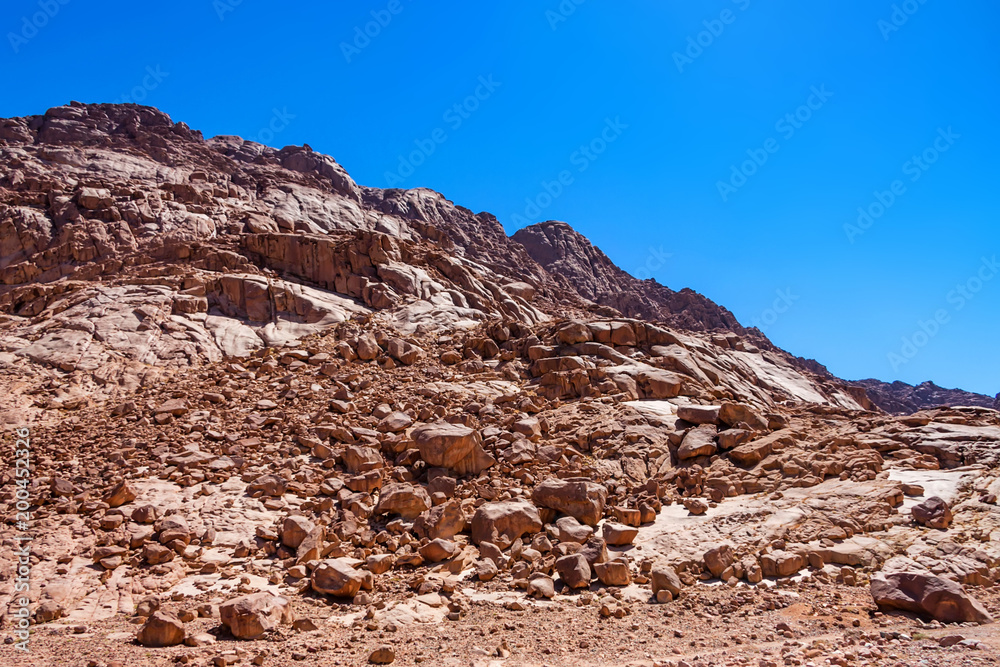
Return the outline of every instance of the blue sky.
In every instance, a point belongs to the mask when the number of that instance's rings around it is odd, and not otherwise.
[[[511,233],[524,224],[550,219],[567,220],[626,270],[676,288],[690,286],[731,309],[744,324],[759,324],[775,343],[796,354],[818,359],[841,377],[935,382],[990,394],[1000,391],[1000,272],[990,265],[1000,252],[997,121],[1000,7],[988,0],[882,2],[877,0],[713,0],[705,2],[558,0],[493,3],[405,0],[273,4],[256,0],[159,3],[7,0],[0,12],[1,117],[36,114],[67,101],[102,102],[128,99],[159,107],[207,135],[238,134],[278,146],[306,143],[335,157],[363,185],[436,188],[458,204],[495,213]]]

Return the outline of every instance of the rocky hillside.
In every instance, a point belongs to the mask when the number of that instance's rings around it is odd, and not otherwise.
[[[1000,393],[995,397],[954,389],[945,389],[930,381],[914,386],[898,381],[891,383],[870,379],[852,383],[864,388],[871,399],[880,409],[892,414],[910,414],[920,410],[941,407],[964,406],[977,406],[1000,410]]]
[[[729,311],[690,289],[686,289],[676,292],[652,280],[641,281],[628,274],[613,263],[604,253],[565,222],[549,221],[518,230],[512,238],[526,249],[529,255],[551,274],[565,280],[564,284],[592,302],[612,308],[627,316],[666,323],[673,326],[690,330],[725,330],[743,334],[747,332]]]
[[[1000,641],[986,626],[1000,610],[1000,413],[983,407],[939,408],[892,416],[874,408],[863,389],[777,349],[702,296],[633,280],[567,225],[546,222],[509,238],[491,215],[469,211],[428,190],[380,190],[357,185],[336,161],[302,146],[276,150],[229,136],[209,138],[146,107],[70,104],[36,117],[0,120],[0,422],[11,436],[0,496],[0,626],[15,631],[24,618],[35,664],[91,665],[653,665],[686,666],[987,664]],[[27,562],[32,570],[28,592],[18,586]],[[30,448],[27,469],[10,458]]]

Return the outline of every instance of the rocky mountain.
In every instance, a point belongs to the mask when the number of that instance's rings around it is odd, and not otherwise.
[[[296,145],[278,150],[230,136],[208,138],[151,107],[71,104],[38,116],[0,120],[0,423],[12,438],[0,491],[0,621],[40,664],[229,665],[427,664],[440,665],[904,665],[990,655],[998,640],[986,625],[1000,609],[1000,413],[984,407],[938,407],[900,416],[876,409],[863,388],[778,349],[703,296],[632,279],[565,223],[542,223],[508,237],[493,215],[469,211],[428,190],[381,190],[358,185],[333,158]]]
[[[930,381],[914,386],[899,381],[888,383],[872,379],[852,383],[864,388],[875,405],[887,412],[893,414],[911,414],[918,411],[931,408],[961,406],[976,406],[1000,410],[1000,393],[995,397],[954,389],[945,389]]]
[[[641,281],[628,274],[613,263],[604,253],[565,222],[549,221],[518,230],[512,238],[526,249],[529,255],[550,273],[564,279],[564,284],[592,302],[609,307],[630,317],[664,322],[670,325],[690,330],[725,330],[743,334],[747,332],[729,311],[690,289],[686,289],[676,292],[652,280]]]

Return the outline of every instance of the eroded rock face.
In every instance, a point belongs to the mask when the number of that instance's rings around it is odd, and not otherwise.
[[[991,623],[993,619],[986,609],[959,584],[949,580],[921,573],[895,573],[871,580],[871,592],[875,601],[881,608],[896,609],[912,612],[946,623],[974,622],[979,623]]]

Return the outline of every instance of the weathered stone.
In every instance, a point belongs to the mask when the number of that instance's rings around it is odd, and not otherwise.
[[[934,529],[940,529],[944,530],[949,528],[953,519],[953,515],[947,503],[939,497],[935,496],[927,499],[923,502],[914,506],[911,510],[912,517],[918,524]]]
[[[394,483],[383,486],[375,513],[380,514],[392,513],[397,514],[407,519],[414,519],[431,507],[430,497],[422,486],[408,483]]]
[[[281,624],[290,624],[292,620],[292,612],[289,599],[269,592],[261,592],[233,599],[219,606],[220,619],[223,625],[227,627],[232,635],[239,639],[257,639],[266,632],[277,627]]]
[[[137,640],[144,646],[152,648],[175,646],[183,643],[186,635],[184,624],[176,616],[162,611],[156,611],[150,615],[137,636]]]
[[[539,532],[543,525],[535,505],[523,500],[513,500],[500,502],[486,503],[478,508],[473,518],[471,527],[473,541],[478,544],[487,542],[498,545],[502,549],[509,547],[515,540],[523,535]]]
[[[340,559],[328,559],[319,564],[312,572],[311,585],[316,592],[342,598],[352,598],[358,593],[364,579],[364,574]]]
[[[608,490],[603,486],[587,480],[550,478],[535,487],[532,493],[532,500],[536,505],[556,510],[573,517],[590,526],[596,526],[603,516]]]
[[[914,613],[946,623],[972,622],[977,623],[990,623],[994,620],[984,606],[966,592],[961,585],[950,580],[927,574],[910,572],[881,575],[872,579],[870,587],[873,598],[881,609],[896,609]]]

